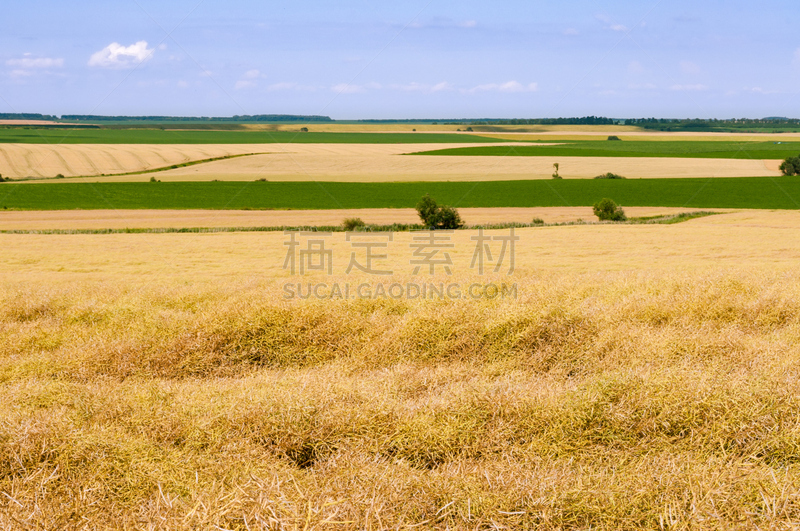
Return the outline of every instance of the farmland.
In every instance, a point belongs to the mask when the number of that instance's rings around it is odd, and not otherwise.
[[[443,203],[463,207],[509,207],[590,206],[603,197],[610,197],[625,206],[712,208],[800,209],[800,179],[793,177],[768,178],[649,179],[633,180],[551,180],[468,182],[348,183],[332,182],[248,182],[72,183],[0,183],[0,209],[44,210],[95,209],[279,209],[317,209],[412,208],[422,196],[428,193]]]
[[[252,180],[262,178],[272,181],[305,181],[309,180],[353,182],[525,180],[551,178],[553,161],[559,161],[565,178],[589,178],[612,170],[632,178],[671,178],[779,176],[779,160],[658,158],[648,157],[566,157],[470,156],[420,157],[403,155],[447,146],[464,147],[471,144],[129,144],[121,145],[97,144],[0,144],[0,174],[13,179],[87,176],[89,181],[147,181],[151,177],[141,172],[159,171],[158,178],[171,181]],[[512,145],[531,145],[497,141],[509,153]]]
[[[712,159],[768,159],[779,160],[800,154],[800,142],[785,141],[781,142],[736,141],[638,141],[634,140],[618,141],[573,141],[566,144],[549,146],[543,145],[534,146],[468,147],[421,152],[415,155],[442,156],[470,156],[575,157],[640,157]]]
[[[471,135],[463,135],[452,133],[419,133],[319,132],[245,130],[241,131],[211,130],[114,129],[87,129],[73,130],[33,129],[0,129],[0,143],[51,144],[270,144],[278,143],[349,144],[446,143],[483,143],[502,142],[501,139]]]
[[[152,521],[168,529],[327,528],[547,529],[586,528],[776,528],[800,518],[798,468],[800,337],[800,221],[800,179],[778,175],[780,144],[652,137],[642,141],[596,142],[550,135],[546,147],[498,133],[489,147],[479,135],[385,132],[87,130],[46,132],[50,139],[73,133],[92,143],[1,143],[0,174],[50,178],[0,184],[0,527],[67,528],[113,526],[130,529]],[[505,237],[509,230],[463,230],[437,234],[451,242],[452,271],[415,272],[411,266],[418,232],[302,233],[297,238],[322,238],[332,260],[331,271],[294,272],[287,266],[291,239],[282,229],[333,227],[354,216],[376,225],[419,223],[414,206],[425,193],[457,208],[467,225],[519,223],[513,270],[475,270],[476,237]],[[593,224],[592,203],[610,196],[632,217],[666,216],[715,209],[713,214],[673,224]],[[348,266],[360,238],[388,238],[380,277]],[[360,143],[380,135],[410,138],[413,143]],[[410,296],[421,285],[450,292],[445,296]],[[591,180],[607,170],[626,174],[627,180]],[[290,135],[315,135],[315,143],[291,143]],[[564,180],[549,179],[553,162],[560,162]],[[489,286],[505,286],[502,297],[487,296]],[[282,143],[250,143],[278,133]],[[429,150],[450,156],[410,156]],[[105,143],[116,134],[128,144]]]
[[[164,528],[244,528],[262,520],[275,527],[362,529],[413,526],[451,528],[509,527],[521,529],[690,527],[711,529],[728,522],[744,527],[776,528],[799,517],[797,375],[800,364],[800,243],[796,213],[753,211],[719,215],[668,226],[578,226],[520,230],[515,275],[479,277],[469,269],[473,232],[454,234],[453,276],[414,277],[408,269],[410,234],[396,234],[385,265],[397,271],[387,282],[515,282],[518,299],[474,300],[285,300],[283,282],[298,282],[282,266],[286,250],[284,234],[0,235],[0,464],[0,523],[63,529],[113,521],[119,528],[157,520]],[[342,234],[326,240],[338,260],[332,275],[307,274],[301,282],[377,282],[365,274],[344,274],[351,247]]]

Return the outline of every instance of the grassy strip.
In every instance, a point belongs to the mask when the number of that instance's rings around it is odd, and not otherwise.
[[[348,232],[340,225],[333,226],[294,226],[250,227],[224,227],[158,228],[87,229],[54,229],[32,230],[19,229],[9,230],[0,230],[0,234],[29,234],[52,235],[95,234],[155,234],[178,233],[221,233],[244,232],[272,232],[295,231],[324,232]],[[675,224],[703,217],[719,214],[718,212],[699,211],[674,215],[648,217],[644,218],[631,218],[622,222],[589,222],[581,220],[569,222],[549,223],[520,223],[516,222],[472,225],[467,225],[458,230],[502,230],[512,228],[530,228],[583,225],[613,224],[617,225],[652,224]],[[370,224],[354,232],[404,232],[426,230],[421,224],[400,224],[382,225]]]
[[[631,157],[686,158],[755,159],[759,160],[768,159],[780,160],[800,153],[800,142],[748,142],[704,141],[626,141],[620,142],[596,141],[572,141],[568,144],[535,146],[481,146],[438,150],[415,153],[413,155],[442,156],[514,156]]]
[[[126,129],[122,130],[104,129],[78,129],[66,130],[44,129],[0,129],[0,143],[55,144],[257,144],[290,143],[304,144],[311,143],[393,144],[430,143],[490,143],[507,142],[508,140],[470,135],[443,133],[350,133],[267,131],[246,131],[194,130]]]
[[[648,206],[698,208],[800,209],[800,177],[762,178],[584,180],[547,180],[468,182],[344,183],[336,182],[214,182],[44,183],[38,184],[0,183],[0,209],[28,210],[113,209],[196,209],[243,210],[298,209],[325,210],[375,208],[413,208],[422,196],[429,194],[440,203],[458,207],[518,207],[591,206],[605,196],[624,206]]]

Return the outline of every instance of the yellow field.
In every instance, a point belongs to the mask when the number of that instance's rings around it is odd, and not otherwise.
[[[287,237],[280,233],[68,235],[0,235],[0,528],[335,529],[784,529],[800,520],[800,385],[800,222],[795,212],[744,212],[718,215],[669,226],[602,225],[519,229],[515,272],[480,275],[469,269],[477,233],[463,230],[452,236],[453,275],[414,276],[410,270],[412,234],[396,234],[379,266],[395,270],[390,278],[344,272],[354,248],[341,232],[324,238],[335,260],[331,276],[319,272],[301,279],[283,269]],[[516,283],[518,298],[425,300],[372,297],[359,300],[285,300],[286,282],[369,283],[373,295],[378,283]]]
[[[35,177],[53,177],[59,174],[69,177],[79,175],[96,175],[112,173],[123,173],[165,167],[186,162],[236,154],[274,151],[271,147],[248,145],[139,145],[81,144],[63,145],[27,144],[0,144],[0,174],[12,178]]]
[[[0,211],[0,230],[40,230],[61,229],[66,230],[87,229],[225,227],[337,226],[346,218],[358,217],[368,224],[382,225],[419,223],[419,217],[415,209],[343,209],[339,210],[288,210],[266,211],[204,210],[79,210],[57,211]],[[533,218],[540,218],[547,224],[596,219],[591,207],[535,207],[531,208],[460,208],[459,212],[466,225],[476,225],[506,223],[530,223]],[[697,209],[662,207],[626,207],[625,212],[630,217],[645,217],[669,215],[693,211]],[[728,212],[723,209],[706,209],[712,211]]]
[[[253,180],[259,178],[278,181],[348,181],[371,182],[404,181],[469,181],[539,179],[551,178],[554,162],[559,162],[561,175],[566,178],[590,178],[609,171],[634,178],[777,176],[779,161],[660,158],[560,157],[416,157],[403,154],[446,148],[465,147],[471,144],[415,144],[393,145],[325,144],[216,145],[56,145],[7,144],[0,146],[0,174],[15,178],[26,176],[93,175],[88,181],[148,181],[153,174],[95,177],[101,174],[124,173],[228,155],[258,152],[263,149],[267,154],[242,157],[194,165],[157,173],[157,179],[174,181],[219,180]],[[64,182],[80,182],[79,178]]]

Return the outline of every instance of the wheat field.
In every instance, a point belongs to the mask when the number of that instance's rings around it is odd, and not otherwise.
[[[800,242],[796,212],[751,212],[722,214],[674,225],[549,227],[519,230],[515,273],[479,276],[469,269],[475,231],[453,234],[453,274],[424,278],[425,282],[514,282],[518,299],[436,300],[373,298],[358,300],[285,300],[285,282],[414,282],[408,258],[412,234],[395,234],[385,263],[396,271],[388,280],[344,272],[351,246],[340,233],[327,239],[337,261],[330,276],[318,272],[300,280],[283,269],[286,235],[269,233],[68,235],[0,235],[0,527],[10,529],[788,529],[800,522],[800,386]]]
[[[560,162],[559,173],[566,178],[590,178],[611,171],[633,178],[669,178],[779,176],[778,161],[715,159],[598,157],[482,157],[457,156],[435,157],[403,156],[410,153],[475,145],[475,144],[289,144],[235,145],[107,145],[73,144],[68,145],[0,144],[0,175],[13,178],[66,176],[88,176],[82,179],[71,179],[65,182],[148,181],[152,174],[120,175],[224,156],[250,154],[254,155],[209,162],[158,172],[158,179],[173,181],[195,181],[226,180],[251,181],[260,178],[278,181],[307,181],[312,180],[349,182],[522,180],[551,178],[554,162]],[[535,145],[529,142],[524,144],[492,144],[496,146]]]

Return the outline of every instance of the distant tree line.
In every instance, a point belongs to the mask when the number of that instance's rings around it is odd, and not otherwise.
[[[767,129],[773,130],[782,128],[793,130],[800,128],[800,119],[793,119],[781,117],[771,117],[760,119],[737,118],[727,119],[662,119],[653,118],[625,119],[624,124],[630,126],[636,126],[646,129],[665,131],[728,132],[733,131],[744,132]]]
[[[57,120],[58,116],[44,115],[36,113],[0,113],[0,120],[39,120],[48,121]]]
[[[558,118],[518,119],[485,120],[473,121],[469,125],[614,125],[622,121],[610,118],[593,116],[586,116],[588,117]]]
[[[63,115],[60,119],[74,121],[85,121],[100,122],[104,121],[125,122],[145,121],[164,122],[332,122],[333,120],[327,116],[322,116],[284,115],[270,114],[268,115],[238,115],[230,117],[184,117],[162,116],[109,116],[87,115]]]

